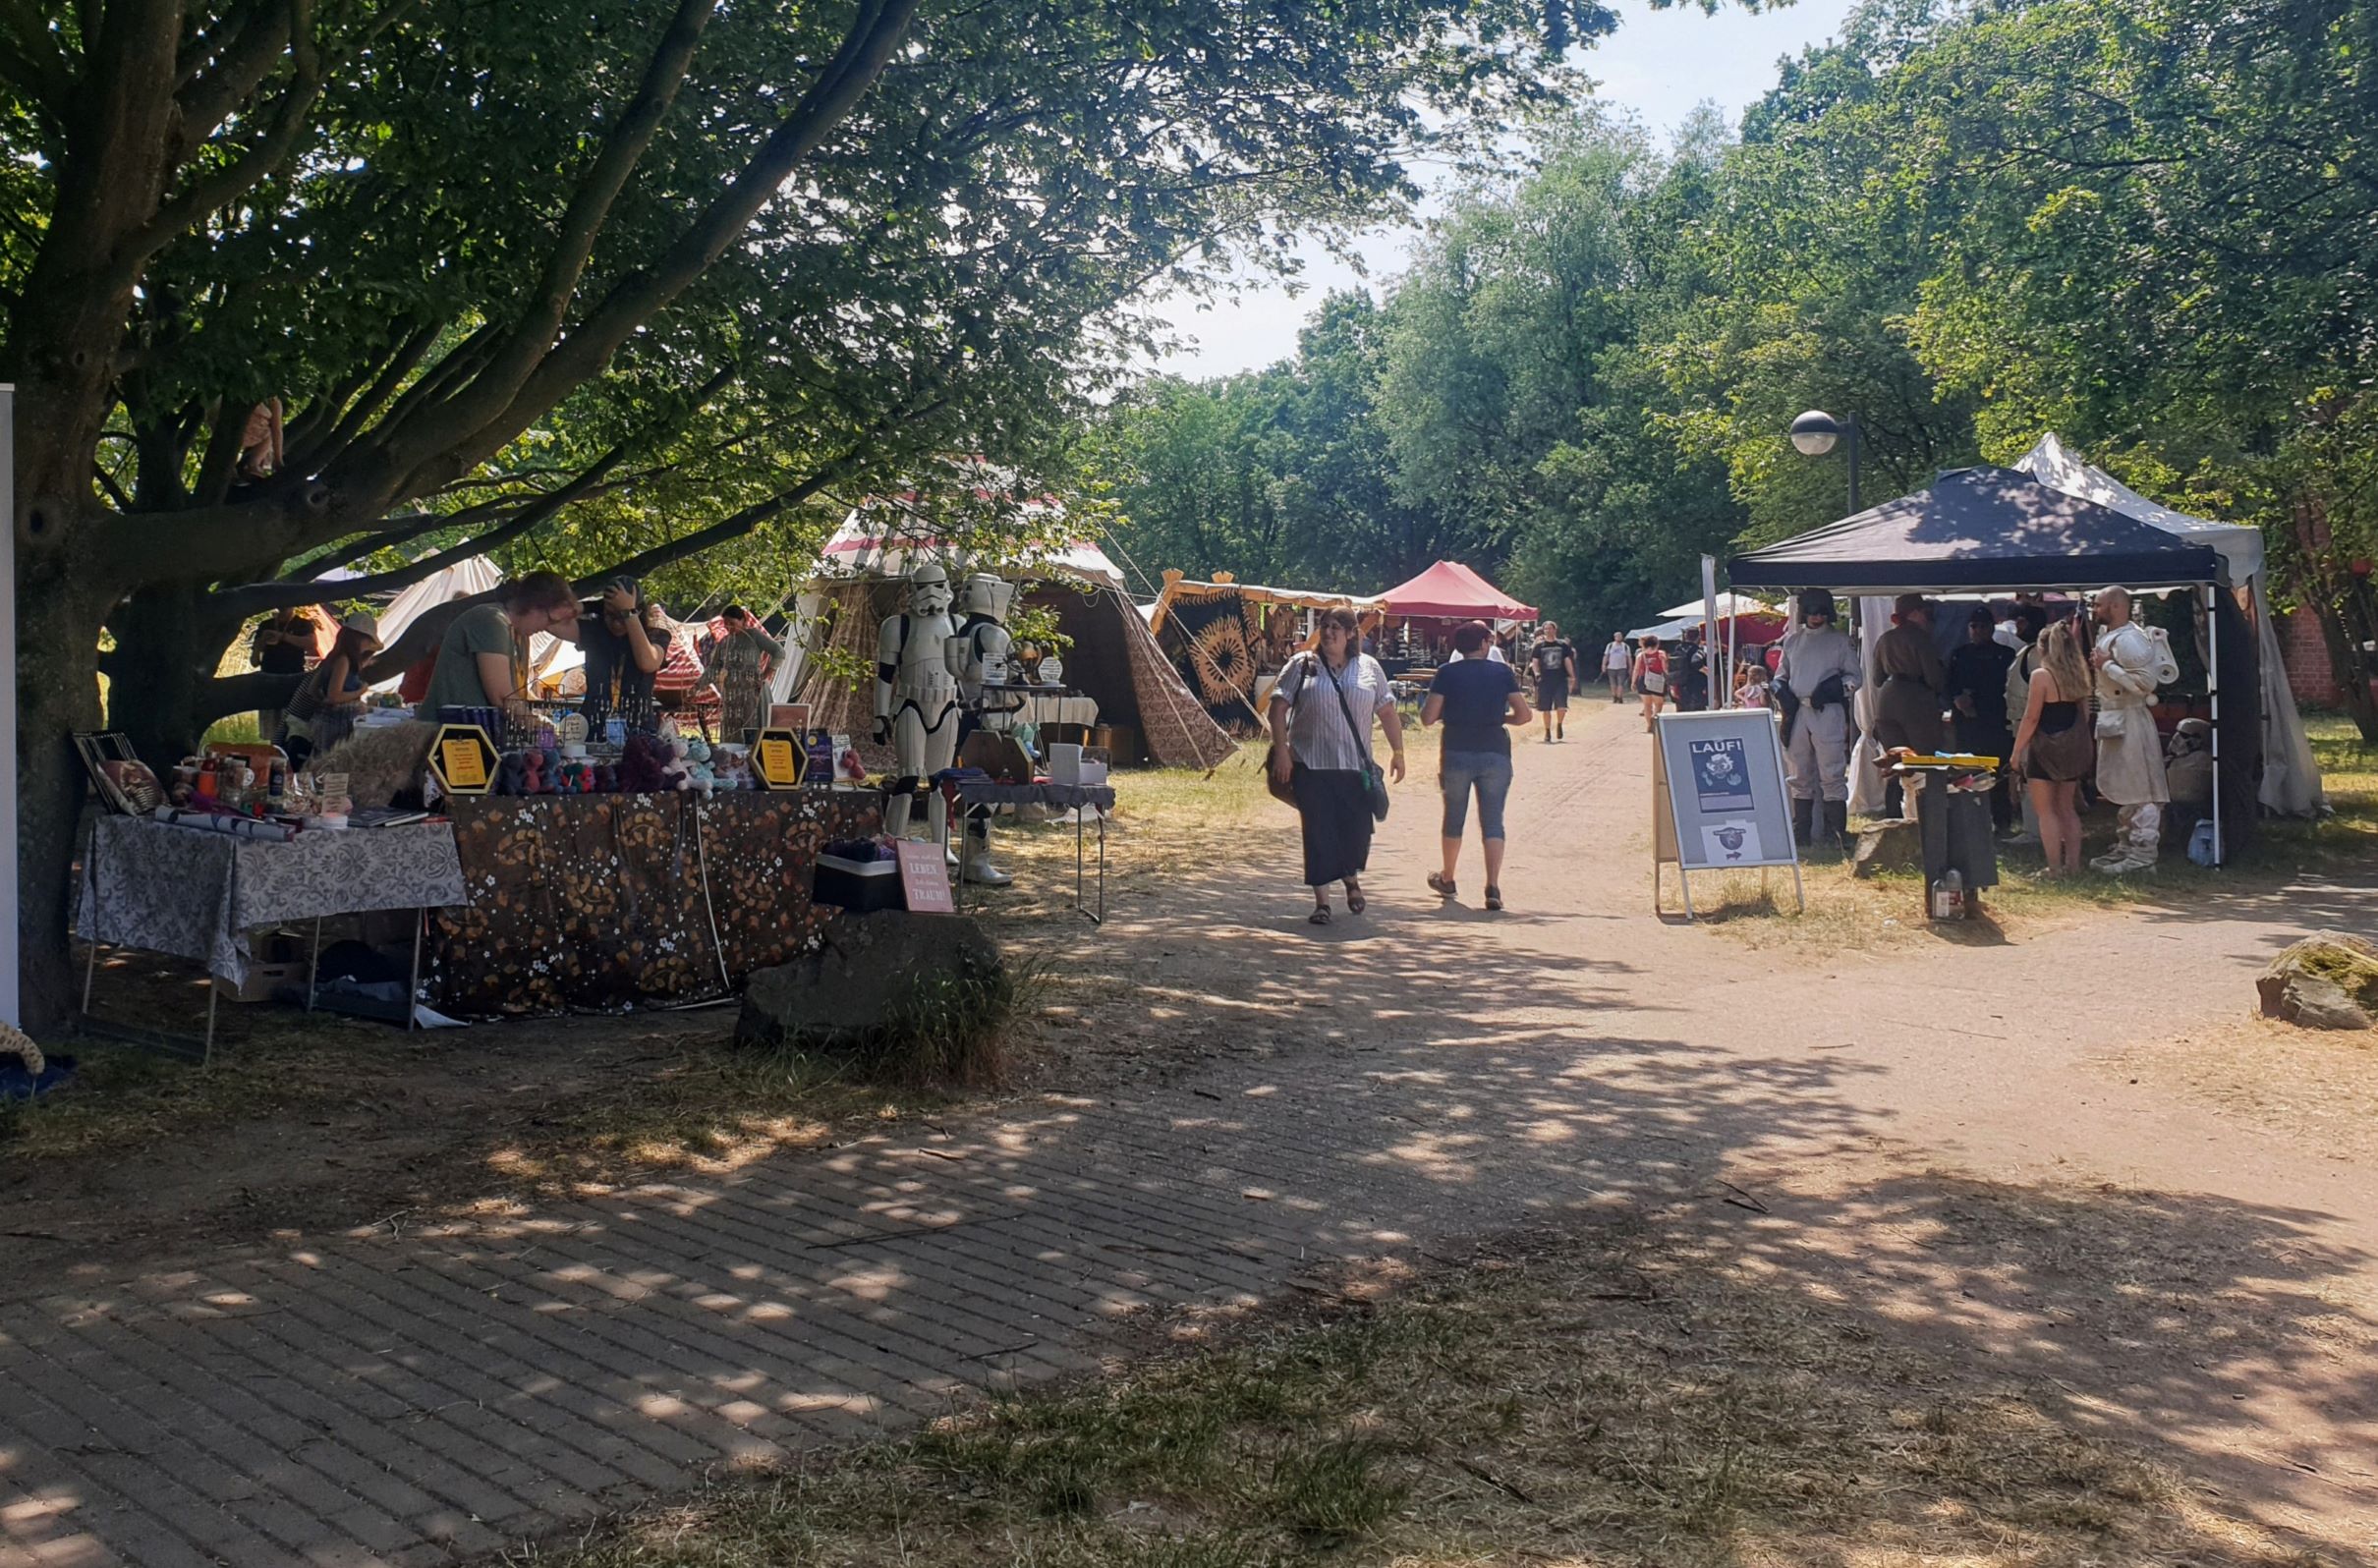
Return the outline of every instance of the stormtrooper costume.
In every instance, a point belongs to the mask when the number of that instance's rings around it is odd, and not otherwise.
[[[2096,669],[2094,685],[2098,704],[2096,789],[2101,797],[2118,805],[2116,842],[2109,853],[2091,860],[2093,868],[2114,875],[2153,868],[2159,855],[2164,805],[2171,800],[2162,744],[2150,709],[2157,688],[2178,678],[2179,670],[2167,644],[2154,631],[2127,620],[2100,634],[2096,650],[2107,656]]]
[[[894,838],[907,836],[916,783],[951,767],[957,746],[960,688],[952,651],[958,629],[950,617],[951,595],[945,570],[931,563],[913,568],[908,577],[909,599],[906,613],[886,618],[879,627],[878,673],[875,695],[875,739],[893,745],[899,774],[885,812],[885,831]],[[930,796],[931,838],[947,847],[947,819],[939,795]]]
[[[958,632],[956,662],[963,705],[958,742],[975,728],[1004,729],[1012,719],[1012,711],[985,709],[984,687],[1005,684],[1013,643],[1004,623],[1016,587],[992,574],[976,573],[967,579],[962,606],[968,613]],[[970,813],[965,828],[971,842],[965,860],[967,880],[983,885],[1007,885],[1013,878],[991,863],[990,847],[990,811],[982,809]]]
[[[1805,846],[1821,842],[1839,846],[1845,843],[1847,818],[1850,700],[1860,685],[1861,664],[1849,636],[1835,628],[1835,601],[1829,589],[1813,588],[1801,593],[1797,610],[1801,625],[1785,637],[1776,679],[1798,703],[1788,720],[1785,759],[1795,837]],[[1833,700],[1832,683],[1838,682],[1840,700]]]

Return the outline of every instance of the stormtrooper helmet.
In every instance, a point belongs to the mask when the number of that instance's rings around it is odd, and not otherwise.
[[[937,564],[926,563],[915,568],[908,574],[908,592],[910,613],[922,616],[944,615],[951,607],[952,595],[945,570]]]
[[[992,574],[978,573],[969,577],[965,586],[964,609],[971,615],[980,615],[1002,625],[1016,590],[1015,585]]]

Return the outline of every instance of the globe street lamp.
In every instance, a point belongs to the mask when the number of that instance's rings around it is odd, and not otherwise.
[[[1804,455],[1821,456],[1831,452],[1838,441],[1845,436],[1848,490],[1848,512],[1853,515],[1860,510],[1858,473],[1860,430],[1855,414],[1840,421],[1823,411],[1811,410],[1794,419],[1789,428],[1789,437],[1794,447]]]

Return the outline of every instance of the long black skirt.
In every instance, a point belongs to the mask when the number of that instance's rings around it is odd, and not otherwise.
[[[1366,868],[1375,824],[1360,770],[1313,770],[1298,762],[1293,769],[1292,788],[1301,815],[1305,884],[1316,887],[1360,875]]]

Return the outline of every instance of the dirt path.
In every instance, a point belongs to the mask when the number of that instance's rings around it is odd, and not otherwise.
[[[2351,1558],[2378,1550],[2378,1169],[2356,1151],[2209,1104],[2154,1066],[2160,1043],[2244,1012],[2263,956],[2305,927],[2368,924],[2377,897],[2324,886],[2089,921],[2036,940],[1982,947],[1921,940],[1879,954],[1762,948],[1650,918],[1645,738],[1622,713],[1586,707],[1563,747],[1520,743],[1507,914],[1443,907],[1421,889],[1437,827],[1426,784],[1406,789],[1375,861],[1369,916],[1308,928],[1283,826],[1258,824],[1223,858],[1184,859],[1102,931],[1065,938],[1079,965],[1101,973],[1079,1024],[1157,1063],[1198,1065],[988,1119],[471,1223],[225,1250],[179,1271],[70,1280],[1,1307],[0,1563],[446,1561],[682,1484],[701,1471],[937,1409],[951,1387],[1082,1366],[1138,1305],[1228,1302],[1281,1291],[1318,1259],[1379,1260],[1505,1225],[1621,1203],[1692,1215],[1780,1280],[1854,1310],[1873,1331],[1946,1345],[1995,1378],[2056,1393],[2065,1420],[2159,1447],[2198,1480],[2208,1501]]]

